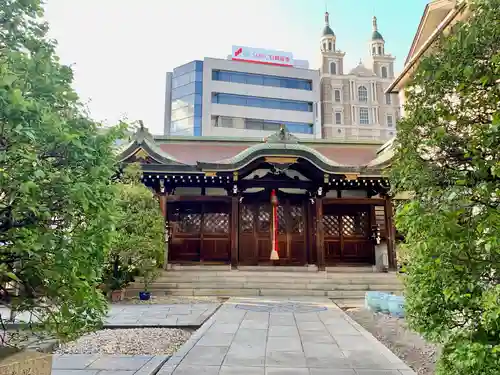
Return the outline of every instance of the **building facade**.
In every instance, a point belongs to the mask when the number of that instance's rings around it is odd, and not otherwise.
[[[177,68],[171,73],[167,74],[164,134],[175,136],[204,136],[261,138],[278,129],[283,123],[298,137],[309,139],[321,137],[321,118],[318,108],[320,88],[319,72],[307,69],[303,61],[292,62],[294,58],[280,52],[256,50],[248,48],[251,60],[235,59],[234,54],[227,60],[222,59],[206,58],[202,61],[194,61]],[[263,56],[274,58],[274,61],[261,61]],[[288,63],[282,61],[285,57],[289,59]],[[239,55],[246,54],[244,49]]]
[[[389,193],[390,187],[382,172],[389,160],[385,150],[376,141],[354,142],[298,139],[282,125],[279,130],[260,140],[204,137],[165,137],[153,136],[142,126],[134,136],[131,143],[123,147],[120,159],[123,163],[142,163],[142,182],[157,193],[166,224],[165,264],[230,264],[236,268],[241,265],[317,266],[320,271],[329,266],[352,264],[370,267],[374,265],[381,270],[396,267],[392,205]]]
[[[435,0],[427,4],[416,32],[402,72],[396,76],[386,90],[386,95],[397,95],[401,104],[401,115],[404,115],[405,92],[405,88],[409,82],[422,57],[433,52],[436,46],[436,42],[441,35],[447,35],[452,31],[452,27],[458,22],[466,20],[471,14],[471,10],[467,6],[467,1],[451,0]]]
[[[344,64],[345,53],[338,49],[337,38],[329,23],[329,13],[325,12],[325,24],[320,42],[321,60],[321,95],[322,131],[323,138],[330,139],[339,139],[364,140],[369,139],[388,140],[395,136],[395,124],[400,115],[400,105],[398,96],[391,93],[384,92],[394,78],[394,57],[385,51],[385,41],[378,29],[376,17],[373,18],[372,33],[368,47],[370,57],[368,61],[361,62],[354,68],[347,71]]]

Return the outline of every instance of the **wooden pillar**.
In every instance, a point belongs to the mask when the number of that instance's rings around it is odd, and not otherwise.
[[[389,269],[392,270],[396,270],[397,264],[396,258],[395,243],[395,229],[393,217],[393,207],[392,202],[389,196],[385,196],[385,205],[384,209],[385,217],[386,232],[387,242],[388,255]]]
[[[323,202],[322,198],[315,198],[316,220],[316,242],[317,258],[318,270],[325,270],[325,253],[324,244],[323,221]]]
[[[233,196],[231,199],[231,235],[230,240],[231,245],[230,252],[231,264],[232,268],[237,268],[238,264],[238,259],[239,243],[238,245],[239,237],[239,197]]]
[[[311,202],[307,199],[305,206],[305,224],[307,229],[306,234],[307,232],[306,239],[306,260],[307,264],[314,264],[315,255],[313,255],[313,251],[316,251],[314,244],[315,242],[313,238],[313,210]]]
[[[165,245],[164,254],[164,259],[163,268],[167,270],[168,264],[168,257],[169,243],[168,232],[169,228],[168,221],[167,200],[167,196],[166,193],[164,193],[159,195],[160,207],[161,211],[164,218],[164,241]]]

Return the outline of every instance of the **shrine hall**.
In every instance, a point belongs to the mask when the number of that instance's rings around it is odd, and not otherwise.
[[[370,266],[381,265],[387,269],[395,269],[396,265],[393,218],[393,208],[388,181],[383,172],[389,166],[393,151],[390,142],[384,145],[373,141],[339,142],[320,140],[301,140],[289,132],[285,126],[264,139],[220,139],[209,137],[178,137],[152,136],[142,124],[129,143],[123,147],[120,157],[121,163],[140,163],[142,167],[142,182],[157,194],[165,221],[165,264],[229,264],[235,268],[244,265],[306,266],[315,264],[319,270],[338,265]]]

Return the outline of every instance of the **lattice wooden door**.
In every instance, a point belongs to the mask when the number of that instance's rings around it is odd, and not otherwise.
[[[323,218],[325,257],[326,262],[330,264],[335,264],[339,262],[354,263],[371,263],[374,255],[374,248],[370,238],[370,222],[369,207],[365,206],[342,206],[332,204],[325,207]]]

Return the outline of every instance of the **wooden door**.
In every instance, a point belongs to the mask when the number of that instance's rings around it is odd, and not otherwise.
[[[278,209],[278,252],[280,257],[279,264],[288,265],[292,264],[299,265],[303,265],[307,263],[307,255],[306,240],[307,236],[306,227],[305,204],[301,201],[296,201],[289,199],[281,200]]]
[[[230,259],[230,212],[231,208],[229,203],[225,202],[211,202],[209,203],[204,203],[202,207],[202,214],[200,260],[206,262],[222,262],[227,263]]]
[[[271,264],[270,256],[272,243],[272,208],[271,203],[260,201],[258,202],[244,203],[240,204],[239,237],[239,263],[245,265]],[[301,201],[293,201],[285,199],[281,199],[278,208],[278,252],[280,260],[274,263],[282,266],[291,264],[302,265],[307,262],[307,255],[306,240],[307,236],[305,210],[305,204]]]
[[[341,263],[354,263],[373,264],[374,260],[374,245],[370,237],[371,231],[370,206],[362,205],[355,205],[345,206],[337,204],[324,205],[323,216],[324,244],[325,248],[325,261],[331,265]]]
[[[221,262],[228,263],[230,260],[230,203],[222,201],[220,202],[176,202],[168,205],[168,218],[172,236],[170,240],[169,249],[169,261],[174,262]]]
[[[240,204],[239,237],[239,263],[246,265],[256,265],[260,262],[269,260],[271,245],[271,204],[263,202],[253,202],[249,203],[244,203]]]
[[[200,261],[201,238],[202,216],[202,205],[198,203],[172,203],[168,205],[168,218],[172,236],[169,245],[169,262],[196,262]]]

